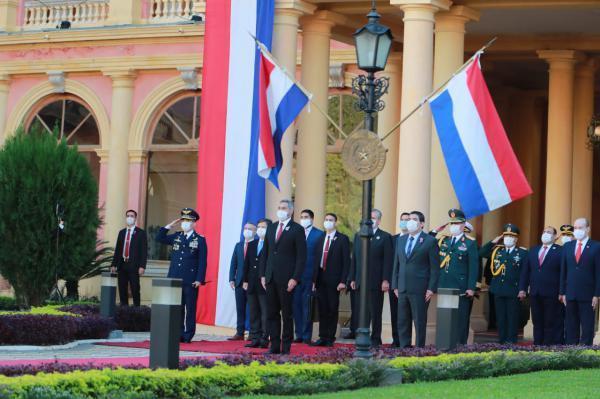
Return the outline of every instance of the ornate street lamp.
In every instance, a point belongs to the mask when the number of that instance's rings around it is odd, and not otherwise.
[[[594,116],[589,124],[587,134],[588,140],[587,144],[588,148],[592,150],[596,148],[600,148],[600,118],[595,116]]]
[[[352,86],[353,93],[357,96],[357,108],[365,113],[365,129],[353,133],[345,142],[342,155],[345,166],[349,173],[356,178],[363,181],[362,220],[359,234],[361,238],[361,254],[360,258],[361,272],[361,280],[359,298],[359,324],[356,334],[356,348],[355,357],[371,358],[370,346],[371,348],[369,321],[367,317],[368,267],[370,240],[373,235],[371,216],[373,179],[381,172],[385,163],[385,150],[378,135],[374,131],[374,114],[384,108],[384,102],[379,99],[387,92],[389,84],[389,78],[375,78],[375,72],[384,70],[391,47],[393,37],[389,28],[379,23],[380,16],[375,9],[375,1],[373,0],[371,11],[367,14],[368,23],[356,31],[354,35],[358,67],[368,75],[360,75],[353,79]]]

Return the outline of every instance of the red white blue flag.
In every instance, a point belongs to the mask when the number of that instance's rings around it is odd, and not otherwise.
[[[201,217],[198,229],[206,238],[208,247],[207,285],[200,288],[197,311],[197,321],[204,324],[224,326],[236,326],[235,296],[229,285],[229,268],[235,244],[240,241],[244,223],[248,221],[255,222],[265,215],[265,181],[259,174],[259,137],[261,133],[261,125],[259,109],[260,89],[260,52],[253,36],[267,47],[271,47],[274,13],[274,0],[208,0],[206,6],[206,21],[203,54],[201,124],[199,137],[197,209]]]
[[[430,106],[451,181],[460,204],[468,219],[491,211],[531,194],[532,190],[515,155],[494,105],[480,68],[479,55],[472,62],[452,79],[443,90],[429,100]]]
[[[262,177],[269,180],[278,188],[278,174],[282,166],[281,142],[283,135],[309,101],[308,95],[276,64],[268,53],[262,49],[260,59],[260,77],[259,100],[260,126],[260,140],[258,158],[258,174]]]

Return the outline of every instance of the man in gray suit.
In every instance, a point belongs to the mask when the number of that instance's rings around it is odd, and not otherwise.
[[[439,273],[439,249],[435,239],[422,231],[425,220],[424,214],[418,211],[412,211],[407,226],[409,234],[399,236],[394,256],[392,282],[392,288],[398,299],[398,328],[400,347],[411,347],[412,323],[414,322],[416,334],[416,347],[425,347],[427,316],[427,309],[430,300],[436,291]]]

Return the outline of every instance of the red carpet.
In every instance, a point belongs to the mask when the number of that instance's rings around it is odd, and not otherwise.
[[[180,343],[180,351],[186,351],[225,354],[237,354],[242,353],[263,354],[268,350],[263,348],[247,348],[244,346],[249,341],[194,341],[191,343]],[[304,344],[292,344],[291,354],[301,355],[299,354],[312,355],[331,348],[321,347],[315,347]],[[133,348],[138,348],[149,349],[150,345],[150,341],[144,341],[140,342],[114,342],[98,343],[98,345],[102,345]],[[355,346],[352,344],[335,344],[335,347],[350,347]]]

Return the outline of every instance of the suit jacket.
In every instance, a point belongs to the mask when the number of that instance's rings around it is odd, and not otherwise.
[[[526,264],[522,269],[519,285],[519,291],[529,291],[530,296],[540,296],[557,298],[559,294],[560,277],[561,271],[562,247],[558,245],[554,244],[549,246],[543,262],[541,266],[539,264],[539,252],[542,246],[538,245],[531,248],[528,255],[528,260]]]
[[[138,227],[134,227],[133,235],[130,237],[129,261],[136,269],[140,267],[146,269],[148,251],[147,246],[147,236],[145,231]],[[123,252],[126,236],[126,229],[123,229],[119,232],[111,266],[117,268],[115,269],[120,270],[124,262],[123,256]]]
[[[316,228],[312,227],[308,237],[306,237],[306,245],[307,249],[306,256],[306,262],[304,270],[302,276],[302,281],[308,283],[312,283],[314,271],[313,265],[314,265],[318,243],[320,239],[324,235],[323,231]]]
[[[383,230],[378,229],[370,240],[368,280],[369,289],[373,289],[380,290],[382,281],[387,280],[389,283],[392,277],[393,257],[393,247],[391,235]],[[361,283],[361,238],[358,232],[354,238],[354,244],[353,255],[349,280],[355,281],[358,289]]]
[[[260,258],[260,271],[261,277],[265,277],[267,283],[274,282],[278,284],[287,284],[291,278],[300,283],[306,261],[306,242],[304,228],[292,220],[290,220],[284,229],[279,240],[275,241],[280,222],[272,223],[267,230],[264,246]]]
[[[422,232],[415,243],[409,258],[407,258],[405,249],[410,235],[404,235],[397,238],[396,250],[394,255],[393,268],[393,274],[391,283],[392,289],[398,289],[399,293],[415,294],[424,295],[427,290],[436,292],[440,268],[439,267],[439,250],[436,239],[424,232]]]
[[[168,245],[172,245],[171,257],[167,278],[181,278],[184,284],[191,284],[197,281],[204,285],[207,265],[207,246],[205,238],[194,231],[189,238],[184,232],[178,232],[174,234],[168,235],[168,230],[164,227],[162,227],[156,237],[156,241]]]
[[[593,296],[600,296],[600,243],[589,239],[583,250],[579,263],[575,261],[575,251],[577,240],[566,243],[563,247],[561,265],[560,294],[566,296],[568,300],[587,301],[591,301]]]
[[[313,281],[318,286],[322,284],[332,285],[336,286],[341,283],[346,284],[350,267],[350,246],[348,237],[337,230],[334,236],[330,243],[327,259],[324,269],[321,268],[321,263],[326,237],[325,233],[320,237],[316,245],[313,268]]]
[[[240,287],[244,280],[244,247],[245,241],[241,241],[235,244],[230,265],[229,274],[229,282],[234,281],[236,287]]]
[[[260,254],[257,253],[259,240],[255,240],[250,242],[247,249],[246,257],[244,261],[243,281],[248,284],[247,294],[264,294],[266,293],[260,281]]]

